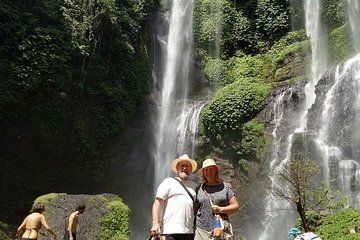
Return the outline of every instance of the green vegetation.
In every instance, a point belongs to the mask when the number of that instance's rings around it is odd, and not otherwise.
[[[149,41],[146,23],[146,17],[156,5],[158,1],[124,1],[106,0],[72,1],[49,0],[43,1],[17,1],[5,0],[0,2],[0,133],[2,137],[0,147],[0,157],[2,165],[0,172],[4,182],[13,184],[1,184],[1,192],[7,192],[8,199],[14,199],[14,209],[26,209],[39,192],[51,192],[57,189],[77,191],[93,188],[103,180],[104,172],[108,159],[108,148],[142,104],[148,92],[149,56]],[[6,219],[14,214],[1,211],[0,216]],[[76,186],[72,182],[75,174],[78,180]],[[6,198],[2,198],[1,203],[6,204]]]
[[[311,227],[314,223],[317,217],[317,214],[313,214],[313,211],[319,211],[322,209],[337,209],[345,206],[346,198],[339,198],[339,192],[332,191],[324,184],[315,186],[314,184],[315,178],[319,175],[320,171],[315,161],[309,159],[305,153],[293,152],[291,158],[291,159],[283,164],[282,168],[276,169],[274,174],[277,178],[276,184],[272,186],[271,191],[272,194],[279,199],[287,201],[291,206],[292,210],[297,211],[301,220],[301,226],[306,232],[311,231]]]
[[[322,217],[318,211],[312,210],[307,210],[305,214],[306,218],[308,224],[310,229],[316,229],[322,221]],[[300,218],[297,220],[296,227],[297,225],[299,229],[301,229],[302,223],[301,218]]]
[[[267,96],[269,89],[266,85],[259,83],[250,84],[242,81],[238,81],[231,84],[218,91],[209,105],[203,112],[202,116],[204,127],[204,133],[209,137],[214,137],[219,134],[223,136],[227,134],[231,135],[235,135],[239,133],[244,123],[250,120],[255,114],[261,110],[264,101]]]
[[[347,29],[348,25],[344,25],[336,29],[331,32],[329,38],[329,42],[330,46],[329,47],[330,55],[334,62],[339,62],[349,57],[353,51],[352,41],[350,36],[349,35],[349,30]]]
[[[241,149],[239,149],[240,153],[248,159],[266,160],[265,159],[265,158],[270,141],[268,137],[265,137],[265,134],[266,130],[264,124],[256,121],[250,121],[246,123],[245,123],[242,130]]]
[[[340,27],[344,24],[345,24],[347,20],[347,16],[346,1],[330,0],[324,0],[322,5],[324,10],[323,11],[323,19],[327,24],[329,29],[334,29]]]
[[[247,54],[257,53],[263,49],[268,49],[276,41],[288,32],[289,28],[289,18],[288,3],[285,1],[272,1],[268,0],[254,1],[248,1],[237,6],[233,1],[225,0],[218,1],[200,0],[195,2],[195,12],[194,29],[197,47],[206,50],[210,56],[226,58],[234,56],[239,50]],[[221,49],[221,54],[219,54],[217,49]]]
[[[226,71],[226,62],[218,58],[207,57],[204,61],[204,70],[205,74],[208,78],[215,90],[227,84],[225,79],[223,75]]]
[[[286,35],[273,45],[269,52],[266,55],[267,59],[271,62],[271,71],[274,72],[278,69],[280,64],[283,64],[284,60],[292,57],[301,56],[305,57],[309,50],[310,50],[310,46],[307,40],[304,29],[299,31],[286,33]]]
[[[108,214],[100,220],[101,231],[97,239],[126,240],[130,239],[129,217],[130,211],[127,205],[123,203],[123,202],[120,198],[110,202],[108,205]]]
[[[254,42],[254,36],[251,32],[251,22],[243,15],[242,11],[238,11],[233,7],[231,2],[227,0],[215,1],[201,0],[195,2],[194,33],[197,47],[206,50],[211,57],[219,57],[219,53],[217,50],[221,50],[221,55],[224,57],[232,56],[238,49],[245,48],[249,53],[257,46],[253,46]]]
[[[322,239],[331,240],[351,240],[360,239],[360,233],[352,234],[348,231],[351,229],[359,226],[360,212],[352,208],[348,208],[344,210],[333,215],[331,215],[325,218],[320,226],[315,231],[320,235]]]
[[[263,62],[261,58],[257,57],[253,57],[249,55],[247,55],[243,57],[236,57],[230,58],[227,62],[228,69],[227,73],[225,77],[225,84],[229,84],[233,82],[241,80],[243,82],[262,82],[262,67],[264,63]]]
[[[66,195],[66,193],[48,193],[50,194],[43,195],[39,197],[37,197],[34,201],[33,205],[37,203],[41,203],[45,205],[46,206],[49,202],[50,201],[53,199],[55,199],[61,196]]]
[[[269,87],[253,78],[245,78],[228,85],[218,91],[211,102],[203,111],[201,117],[201,136],[203,140],[199,147],[200,153],[206,156],[213,156],[214,154],[218,157],[227,157],[235,163],[240,165],[242,170],[246,173],[248,169],[248,164],[244,161],[260,161],[264,159],[268,142],[265,136],[265,129],[264,124],[250,120],[262,109],[265,99],[269,92]],[[234,159],[242,159],[238,162]]]
[[[12,227],[9,225],[0,221],[0,239],[3,240],[10,240],[15,238],[15,234],[13,234],[15,227]]]
[[[265,45],[267,45],[267,49],[269,49],[275,41],[279,39],[283,36],[288,32],[290,28],[289,23],[289,18],[288,5],[284,2],[280,1],[266,0],[259,0],[257,6],[255,13],[256,18],[255,23],[256,30],[260,41],[266,41]]]

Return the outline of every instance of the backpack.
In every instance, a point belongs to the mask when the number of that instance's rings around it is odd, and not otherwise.
[[[312,232],[308,232],[301,235],[301,240],[321,240],[321,238],[319,236]]]

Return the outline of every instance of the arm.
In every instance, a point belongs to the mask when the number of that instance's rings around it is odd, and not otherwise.
[[[21,240],[22,236],[23,235],[26,223],[26,222],[27,216],[17,230],[17,235],[19,240]]]
[[[157,198],[154,201],[152,208],[152,223],[151,234],[154,236],[159,234],[160,232],[160,209],[161,205],[164,201],[163,199]]]
[[[47,223],[44,216],[41,216],[41,223],[48,232],[51,236],[52,235],[54,240],[58,239],[57,238],[56,234],[54,232]]]
[[[219,214],[221,213],[221,209],[222,209],[224,214],[232,214],[236,213],[239,209],[240,208],[236,198],[234,195],[233,197],[231,197],[229,201],[229,205],[224,207],[221,207],[217,205],[213,205],[212,208],[213,212]]]

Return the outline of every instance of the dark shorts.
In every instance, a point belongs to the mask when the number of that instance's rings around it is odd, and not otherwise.
[[[194,238],[194,234],[164,234],[165,238],[167,240],[193,240]]]
[[[21,240],[37,240],[37,238],[21,238]]]
[[[69,240],[70,238],[69,232],[67,229],[64,236],[64,240]],[[76,233],[72,233],[73,239],[76,240]]]

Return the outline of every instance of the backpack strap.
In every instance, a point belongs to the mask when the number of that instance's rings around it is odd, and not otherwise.
[[[186,187],[180,180],[175,177],[173,177],[175,180],[179,182],[186,191],[192,200],[194,203],[195,201],[195,199],[194,198]]]

